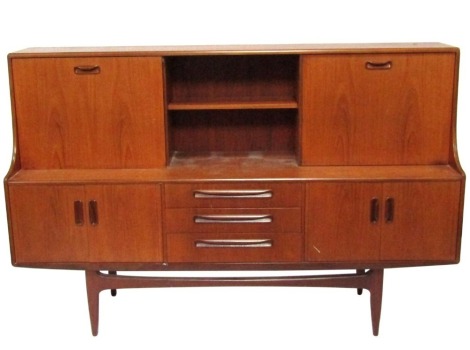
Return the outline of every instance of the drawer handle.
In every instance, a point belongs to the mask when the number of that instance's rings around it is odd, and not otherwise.
[[[199,240],[195,241],[196,248],[270,248],[273,244],[272,239],[240,239],[224,240],[220,240],[214,239],[216,240]]]
[[[382,62],[375,62],[368,61],[365,65],[366,69],[373,70],[388,70],[392,68],[392,61]]]
[[[100,72],[100,66],[98,65],[88,65],[84,66],[78,66],[74,67],[74,73],[79,75],[90,74],[99,74]]]
[[[270,223],[274,220],[271,215],[198,215],[194,217],[194,223],[232,223],[236,224],[243,223]]]
[[[268,190],[194,190],[194,198],[244,198],[248,199],[253,198],[272,198],[273,194],[272,190],[266,189]]]

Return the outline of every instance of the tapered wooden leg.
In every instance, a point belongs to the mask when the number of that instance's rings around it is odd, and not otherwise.
[[[117,289],[111,289],[111,296],[115,297],[117,294]],[[109,273],[108,271],[109,275],[117,275],[117,272],[115,271],[109,271]]]
[[[358,275],[364,275],[365,273],[365,269],[357,269],[356,271]],[[358,295],[362,295],[363,291],[363,288],[357,288],[357,293]]]
[[[383,281],[384,269],[378,269],[376,270],[371,270],[371,279],[369,291],[370,291],[371,315],[372,320],[373,332],[374,336],[378,336],[379,332],[379,326],[380,322],[382,301],[383,287]]]
[[[93,271],[86,271],[86,282],[88,303],[92,332],[93,336],[97,336],[98,332],[99,316],[99,295],[100,291],[99,284],[99,280],[97,274],[97,272]]]

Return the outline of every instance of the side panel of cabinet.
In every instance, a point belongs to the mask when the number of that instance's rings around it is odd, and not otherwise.
[[[56,168],[139,168],[165,165],[165,135],[162,58],[158,57],[81,57],[77,58],[17,58],[12,60],[11,65],[18,138],[22,168],[27,169]]]
[[[159,262],[163,260],[161,222],[161,195],[160,187],[156,185],[103,185],[101,186],[87,186],[87,206],[91,201],[96,201],[96,209],[95,218],[91,220],[89,241],[90,261],[95,262]]]
[[[460,186],[460,182],[416,182],[388,183],[384,185],[384,202],[389,198],[393,199],[393,215],[392,220],[384,222],[382,232],[381,255],[382,260],[436,260],[451,261],[456,259],[457,246],[459,234],[458,229]],[[388,211],[385,205],[384,210]]]
[[[302,165],[385,165],[448,164],[455,68],[455,55],[451,53],[415,53],[413,54],[347,54],[303,56],[301,62],[301,139]]]
[[[10,222],[12,231],[11,235],[14,248],[14,262],[20,264],[48,262],[82,262],[88,260],[88,242],[86,223],[76,224],[75,219],[74,201],[81,200],[84,196],[84,188],[80,186],[54,186],[32,185],[12,185],[8,187],[10,204]]]
[[[382,188],[382,184],[356,183],[312,183],[307,185],[306,212],[306,256],[308,261],[365,261],[378,260],[380,251],[380,228],[378,223],[371,222],[371,200],[376,199]]]

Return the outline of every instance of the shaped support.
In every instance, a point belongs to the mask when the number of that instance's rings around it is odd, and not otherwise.
[[[173,287],[199,287],[222,286],[281,286],[304,287],[326,287],[366,289],[370,292],[371,313],[372,319],[373,335],[378,336],[381,311],[384,269],[372,269],[364,273],[328,275],[265,277],[217,277],[213,278],[205,277],[145,277],[105,274],[98,271],[86,271],[86,283],[92,333],[95,337],[98,333],[99,313],[99,293],[104,290],[114,290],[128,288],[150,288]]]

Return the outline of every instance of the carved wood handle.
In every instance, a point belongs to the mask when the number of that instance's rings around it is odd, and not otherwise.
[[[392,61],[380,62],[375,62],[367,61],[365,65],[366,69],[373,70],[388,70],[392,68]]]
[[[241,223],[271,223],[273,219],[271,215],[198,215],[194,217],[194,223],[232,223],[236,224]]]
[[[272,198],[273,194],[272,190],[266,189],[261,189],[259,190],[194,190],[193,194],[195,198],[244,198],[248,199],[253,198]]]
[[[379,201],[377,198],[373,198],[371,199],[370,210],[370,222],[374,224],[375,224],[378,222],[379,218]]]
[[[99,74],[101,70],[99,65],[85,65],[83,66],[75,66],[74,69],[74,73],[79,75],[90,74]]]
[[[98,204],[96,200],[93,200],[89,201],[89,216],[90,224],[94,226],[98,225],[99,221],[98,212]]]
[[[272,240],[270,239],[223,239],[219,240],[216,239],[212,240],[196,240],[195,244],[197,248],[267,248],[272,247]]]
[[[74,212],[75,224],[79,226],[85,225],[84,224],[84,219],[83,202],[79,200],[75,200],[77,201],[74,201]]]
[[[385,204],[386,209],[385,210],[385,222],[388,223],[392,223],[394,219],[394,209],[395,205],[394,198],[389,197],[389,198],[386,199]]]

